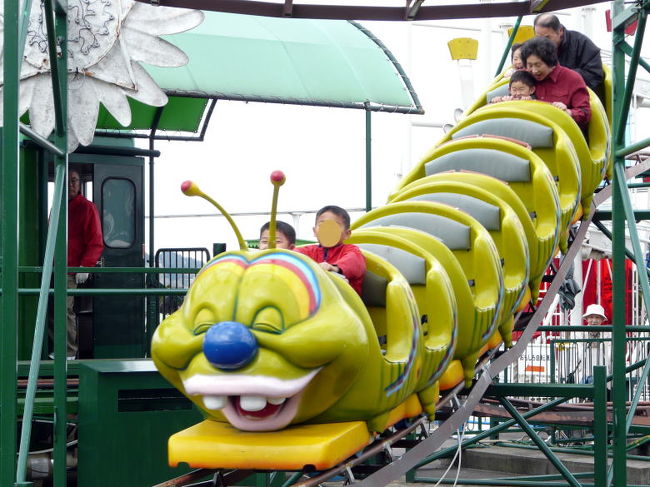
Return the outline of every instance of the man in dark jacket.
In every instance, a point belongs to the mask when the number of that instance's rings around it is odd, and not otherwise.
[[[558,58],[560,65],[577,71],[583,78],[588,87],[594,90],[601,84],[604,78],[600,49],[586,36],[579,32],[566,30],[556,15],[549,13],[544,13],[537,16],[534,22],[535,34],[540,37],[546,37],[555,43],[558,47]]]

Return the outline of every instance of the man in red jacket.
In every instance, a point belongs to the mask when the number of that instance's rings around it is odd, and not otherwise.
[[[346,279],[354,290],[360,295],[366,268],[365,258],[357,246],[343,243],[350,235],[350,216],[346,210],[337,206],[332,205],[321,208],[316,215],[316,225],[313,230],[320,244],[295,248],[294,250],[315,260],[324,270],[338,274]]]
[[[79,173],[75,170],[70,170],[68,176],[68,254],[67,263],[69,267],[95,267],[101,256],[104,246],[101,226],[98,211],[94,204],[85,198],[81,193],[81,181]],[[67,350],[66,354],[68,359],[76,358],[78,350],[78,343],[76,315],[74,311],[74,296],[67,296]],[[67,289],[76,289],[78,285],[86,282],[89,276],[89,272],[69,273],[67,279]]]

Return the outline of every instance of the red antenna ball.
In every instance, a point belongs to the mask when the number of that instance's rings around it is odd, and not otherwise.
[[[192,185],[192,181],[188,180],[185,180],[181,185],[181,190],[184,194],[185,193],[189,190]]]
[[[276,170],[271,173],[271,181],[273,184],[277,184],[282,185],[286,180],[285,174],[281,171],[280,170]]]

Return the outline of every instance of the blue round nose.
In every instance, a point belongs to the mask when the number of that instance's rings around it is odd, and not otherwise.
[[[247,327],[238,322],[230,321],[217,323],[207,330],[203,344],[203,350],[206,357],[211,364],[220,369],[230,370],[242,368],[255,358],[258,348],[256,340],[254,336]]]

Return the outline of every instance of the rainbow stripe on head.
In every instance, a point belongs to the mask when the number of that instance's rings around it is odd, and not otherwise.
[[[245,255],[237,254],[225,254],[209,262],[200,272],[197,277],[218,265],[228,264],[238,266],[245,270],[252,270],[256,267],[260,270],[265,270],[270,266],[275,267],[274,273],[287,284],[288,288],[293,292],[296,302],[303,303],[304,307],[301,310],[301,315],[305,318],[314,314],[320,307],[322,295],[318,280],[312,268],[303,260],[299,257],[285,252],[272,252],[249,260]]]
[[[306,307],[302,316],[311,316],[317,311],[321,303],[321,292],[318,280],[312,268],[304,261],[295,255],[283,252],[272,252],[256,258],[251,261],[251,266],[275,266],[278,270],[277,274],[286,282],[289,287],[293,291],[297,301],[305,303]],[[284,268],[285,272],[278,271]]]

